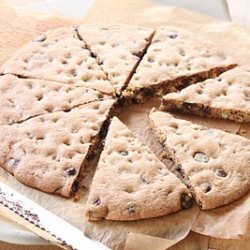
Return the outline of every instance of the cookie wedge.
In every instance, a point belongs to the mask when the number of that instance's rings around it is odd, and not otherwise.
[[[238,122],[250,122],[250,66],[241,66],[228,71],[213,79],[209,79],[186,88],[177,93],[170,93],[163,97],[162,102],[161,109],[166,111],[179,110],[183,112],[196,114],[208,117],[228,119]]]
[[[192,206],[192,199],[186,186],[173,174],[166,167],[146,146],[142,144],[122,122],[118,118],[114,117],[110,125],[103,149],[91,187],[86,209],[86,217],[90,220],[98,220],[105,219],[109,220],[126,221],[162,216]]]
[[[113,100],[105,100],[100,102],[94,102],[80,106],[67,112],[60,111],[49,114],[45,114],[28,120],[20,124],[8,125],[0,126],[0,166],[14,175],[17,180],[28,186],[39,189],[45,192],[59,194],[68,198],[75,190],[78,182],[79,169],[83,169],[89,156],[93,154],[94,149],[98,145],[101,134],[105,126],[105,121],[109,118],[114,102]]]
[[[59,111],[68,111],[75,107],[92,102],[107,99],[111,99],[112,95],[105,94],[94,89],[65,84],[51,81],[19,78],[8,74],[9,75],[0,76],[0,97],[1,95],[0,104],[1,108],[0,117],[0,125],[10,125],[14,123],[19,123],[37,115]]]
[[[61,28],[49,31],[25,45],[19,50],[8,60],[3,64],[0,70],[0,74],[12,74],[27,78],[39,79],[60,82],[94,89],[104,93],[113,93],[113,87],[109,82],[104,72],[98,64],[95,58],[91,54],[85,43],[78,34],[76,27],[70,27],[68,28]]]
[[[189,121],[174,118],[171,114],[164,112],[152,110],[149,116],[152,128],[163,146],[169,149],[173,158],[177,165],[177,169],[190,187],[193,194],[199,206],[204,210],[212,209],[224,205],[228,204],[241,197],[250,190],[250,140],[243,137],[225,132],[221,130],[208,128],[193,123]]]
[[[149,28],[129,25],[122,24],[116,25],[99,25],[93,24],[91,25],[83,25],[79,26],[79,33],[86,43],[91,52],[96,56],[103,69],[107,74],[110,81],[114,88],[117,95],[120,95],[122,90],[124,89],[134,72],[142,57],[144,55],[154,33],[154,30]]]
[[[141,61],[123,94],[124,94],[125,98],[139,102],[143,101],[143,98],[157,95],[161,96],[166,93],[175,91],[179,89],[208,78],[215,77],[227,70],[235,66],[235,64],[232,59],[226,56],[219,51],[214,44],[198,34],[189,31],[178,27],[165,26],[158,29],[155,34],[150,45],[147,50],[147,52]]]

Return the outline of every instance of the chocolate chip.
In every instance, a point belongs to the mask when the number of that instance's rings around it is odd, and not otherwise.
[[[119,107],[122,107],[126,102],[125,98],[123,97],[125,96],[120,95],[118,96],[117,97],[117,103]]]
[[[67,243],[64,239],[61,243],[62,246],[66,246],[67,244]]]
[[[129,186],[123,190],[126,192],[129,193],[134,193],[135,192],[133,187],[132,186]]]
[[[103,146],[105,146],[105,139],[101,140],[102,147]]]
[[[183,171],[182,170],[182,166],[183,165],[179,164],[174,168],[179,172]]]
[[[185,193],[182,193],[180,199],[181,203],[181,207],[184,209],[188,209],[188,208],[192,207],[193,203],[193,201],[192,197]]]
[[[218,169],[217,168],[216,173],[219,177],[226,177],[227,175],[227,173],[222,169]]]
[[[141,181],[146,184],[150,184],[150,181],[143,175],[145,174],[141,174],[140,177]]]
[[[79,187],[79,180],[76,180],[73,184],[71,188],[71,191],[74,193],[78,191]]]
[[[8,165],[12,166],[13,167],[17,166],[20,161],[20,160],[13,158],[12,158],[7,161]]]
[[[177,172],[177,174],[178,172],[180,176],[184,179],[185,177],[186,176],[181,164],[178,164],[175,169]]]
[[[137,57],[139,57],[139,58],[143,56],[143,51],[139,51],[137,52],[133,52],[132,54]]]
[[[208,192],[212,189],[211,185],[208,183],[202,183],[200,186],[200,187],[203,191],[203,192],[207,193]]]
[[[199,162],[206,163],[209,161],[209,158],[205,153],[201,152],[196,152],[193,156],[194,159]]]
[[[195,104],[189,103],[183,103],[183,105],[184,109],[191,110],[192,110],[192,109],[194,105]]]
[[[125,208],[127,209],[129,213],[135,213],[136,211],[136,207],[138,207],[134,204],[130,204]]]
[[[174,39],[179,35],[175,32],[169,32],[168,35],[169,38]]]
[[[205,106],[203,105],[201,109],[202,109],[203,113],[208,114],[206,115],[211,115],[212,114],[212,110],[209,106]]]
[[[181,56],[185,56],[185,51],[181,49],[179,52]]]
[[[216,80],[220,82],[221,81],[223,80],[220,78],[215,78],[218,79]]]
[[[92,203],[97,206],[98,206],[102,203],[101,202],[100,198],[95,198],[97,199],[94,199]]]
[[[91,51],[90,50],[90,55],[91,57],[96,58],[96,55]]]
[[[42,42],[46,40],[47,38],[48,37],[44,34],[40,36],[33,40],[35,42]]]
[[[149,97],[153,97],[154,95],[154,90],[150,88],[144,88],[143,90],[142,88],[143,95]]]
[[[127,156],[128,154],[128,152],[126,151],[118,151],[120,152],[117,152],[123,156]]]
[[[67,169],[66,172],[69,176],[75,175],[76,173],[76,169],[72,167],[72,168]]]

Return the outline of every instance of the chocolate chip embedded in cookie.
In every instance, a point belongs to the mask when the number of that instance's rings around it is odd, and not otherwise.
[[[117,152],[123,156],[127,156],[128,154],[128,152],[126,151],[118,151],[120,152]]]
[[[76,174],[77,172],[75,168],[73,167],[68,169],[67,168],[66,173],[70,176],[72,176]]]
[[[126,210],[127,210],[129,214],[131,214],[135,213],[137,209],[137,205],[133,203],[129,204],[126,208]]]
[[[209,161],[209,158],[205,153],[201,152],[196,152],[193,156],[193,157],[195,161],[205,163]]]
[[[44,34],[38,37],[33,40],[35,42],[44,42],[47,38],[46,34]]]
[[[171,31],[167,33],[167,36],[172,39],[173,39],[177,38],[178,34],[179,33]]]
[[[149,179],[144,175],[146,174],[141,174],[140,177],[141,181],[146,184],[150,184],[151,183]]]
[[[223,169],[217,169],[216,172],[217,175],[221,177],[226,177],[227,176],[227,172]]]
[[[204,193],[205,193],[209,192],[212,188],[210,184],[206,182],[201,184],[200,183],[200,187]]]
[[[186,193],[182,193],[181,196],[181,205],[183,209],[187,209],[191,207],[192,207],[193,203],[193,199],[191,195]]]
[[[14,158],[10,158],[7,162],[7,164],[11,166],[12,167],[17,166],[17,164],[21,161],[19,160]]]
[[[92,204],[93,204],[97,206],[98,206],[102,203],[101,202],[100,198],[97,198],[93,200]]]

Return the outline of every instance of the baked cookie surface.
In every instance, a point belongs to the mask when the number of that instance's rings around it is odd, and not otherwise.
[[[218,76],[221,73],[235,66],[233,60],[220,52],[216,45],[197,34],[181,28],[168,26],[164,26],[157,30],[147,51],[135,72],[123,94],[128,98],[134,98],[139,102],[147,96],[151,96],[156,94],[161,96],[162,94],[174,91],[181,88],[205,79]]]
[[[91,52],[96,56],[98,61],[103,69],[107,74],[108,78],[113,86],[117,95],[121,94],[122,89],[124,89],[132,76],[136,68],[150,43],[152,37],[154,33],[153,29],[138,26],[121,24],[106,25],[104,26],[92,24],[94,25],[79,25],[79,33],[86,43]]]
[[[25,45],[20,49],[8,60],[1,67],[0,73],[5,74],[13,74],[22,77],[36,79],[55,81],[85,87],[92,88],[101,92],[111,94],[113,91],[113,87],[109,82],[104,72],[98,64],[95,58],[91,54],[84,41],[78,35],[77,28],[71,27],[66,28],[61,28],[49,31]]]
[[[15,76],[7,74],[8,75],[0,76],[0,104],[1,108],[0,117],[0,125],[9,125],[22,122],[30,118],[47,113],[50,113],[58,111],[68,111],[75,107],[92,102],[108,99],[112,99],[112,96],[98,91],[91,88],[79,87],[62,83],[44,80],[31,79],[19,78]]]
[[[177,27],[162,27],[156,31],[149,28],[125,25],[82,25],[78,27],[61,28],[49,31],[27,44],[15,53],[0,69],[0,140],[0,165],[15,176],[22,183],[46,192],[54,193],[69,197],[78,182],[80,169],[84,169],[87,160],[99,145],[104,126],[113,114],[112,110],[126,99],[141,102],[147,96],[158,95],[177,90],[210,77],[214,77],[235,66],[234,62],[218,50],[215,45],[199,35]],[[165,215],[189,206],[191,202],[188,188],[162,164],[153,153],[134,136],[124,124],[114,117],[106,142],[92,187],[87,214],[90,220],[97,220],[104,218],[111,220],[134,220]],[[186,178],[192,180],[192,190],[203,210],[227,204],[242,196],[249,187],[249,149],[248,140],[216,130],[210,135],[203,135],[203,128],[193,129],[192,124],[186,124],[181,134],[176,130],[170,136],[191,148],[200,145],[201,149],[196,156],[189,151],[188,157],[200,159],[206,162],[194,164],[194,173],[183,167]],[[200,112],[200,105],[207,105],[205,110],[209,116],[225,118],[240,121],[249,121],[249,70],[238,67],[219,76],[185,89],[179,93],[168,95],[163,99],[180,96],[177,107],[171,106],[164,101],[162,107],[168,109],[178,109],[179,102],[183,102],[180,109]],[[175,163],[178,169],[186,159],[184,151],[179,147],[181,163]],[[100,194],[97,206],[93,201],[94,196]],[[116,201],[108,190],[121,197]],[[192,110],[191,100],[199,106]],[[213,148],[218,149],[219,155],[214,156]],[[232,170],[233,164],[237,165],[238,173]],[[220,195],[218,187],[226,189]],[[209,113],[211,106],[216,110]],[[233,143],[227,150],[231,139]],[[216,158],[216,170],[213,164]],[[104,161],[111,161],[108,166]],[[222,167],[224,159],[227,164]],[[182,93],[188,96],[183,99]],[[185,107],[185,101],[190,102]],[[232,158],[231,164],[227,161]],[[205,186],[208,191],[204,192]]]
[[[0,165],[9,172],[13,174],[17,180],[28,186],[50,193],[56,193],[68,198],[74,190],[74,185],[77,181],[77,179],[80,169],[84,167],[85,162],[99,142],[99,137],[105,121],[107,120],[114,103],[113,99],[99,102],[94,102],[80,106],[67,112],[60,111],[49,114],[45,114],[28,120],[20,124],[6,125],[0,126]]]
[[[172,153],[171,155],[178,165],[177,169],[190,187],[199,206],[204,210],[211,209],[228,204],[241,197],[250,190],[250,140],[243,137],[225,132],[221,130],[207,128],[203,126],[195,124],[189,121],[174,118],[171,114],[164,112],[154,110],[149,114],[152,128],[156,134],[161,144],[168,148]]]
[[[177,110],[183,111],[189,113],[193,113],[209,117],[227,119],[239,122],[250,122],[250,66],[243,66],[241,67],[237,67],[222,74],[214,79],[209,79],[186,88],[177,93],[170,93],[163,97],[162,102],[161,109],[166,111]]]
[[[147,147],[140,142],[126,126],[118,118],[114,117],[111,122],[105,142],[104,148],[102,152],[92,184],[85,213],[89,220],[99,220],[103,219],[123,221],[130,220],[135,220],[160,216],[172,213],[182,209],[192,207],[192,199],[186,186],[173,174],[166,167]]]

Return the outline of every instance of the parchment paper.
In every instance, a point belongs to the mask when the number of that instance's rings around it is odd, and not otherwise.
[[[46,194],[36,190],[26,187],[15,180],[11,175],[0,169],[0,180],[4,182],[79,228],[83,228],[85,234],[100,241],[114,249],[166,249],[185,237],[191,229],[204,234],[224,238],[237,238],[241,235],[250,236],[250,220],[249,216],[250,200],[250,194],[228,206],[206,212],[202,212],[195,206],[191,209],[155,219],[124,223],[103,221],[93,223],[89,223],[84,220],[83,212],[91,179],[94,172],[95,162],[85,172],[86,177],[82,182],[80,201],[76,202],[53,195]],[[122,1],[118,0],[108,1],[98,0],[93,6],[85,20],[73,20],[65,19],[59,16],[54,17],[27,13],[0,5],[0,63],[2,62],[23,44],[46,29],[83,22],[116,22],[139,24],[154,27],[165,24],[177,25],[198,31],[221,45],[220,47],[228,54],[232,56],[241,64],[246,63],[250,55],[250,33],[239,26],[226,23],[217,23],[214,19],[177,8],[154,6],[150,3],[141,0],[133,1]],[[161,149],[150,131],[148,127],[147,112],[154,106],[158,107],[158,101],[154,100],[142,105],[136,105],[126,108],[119,116],[134,132],[137,136],[151,148],[156,154],[160,155]],[[238,124],[224,121],[215,121],[211,119],[203,119],[199,117],[183,116],[183,118],[192,119],[207,126],[224,128],[235,133],[247,131],[243,135],[250,137],[250,130],[249,125],[245,125],[241,128]]]

